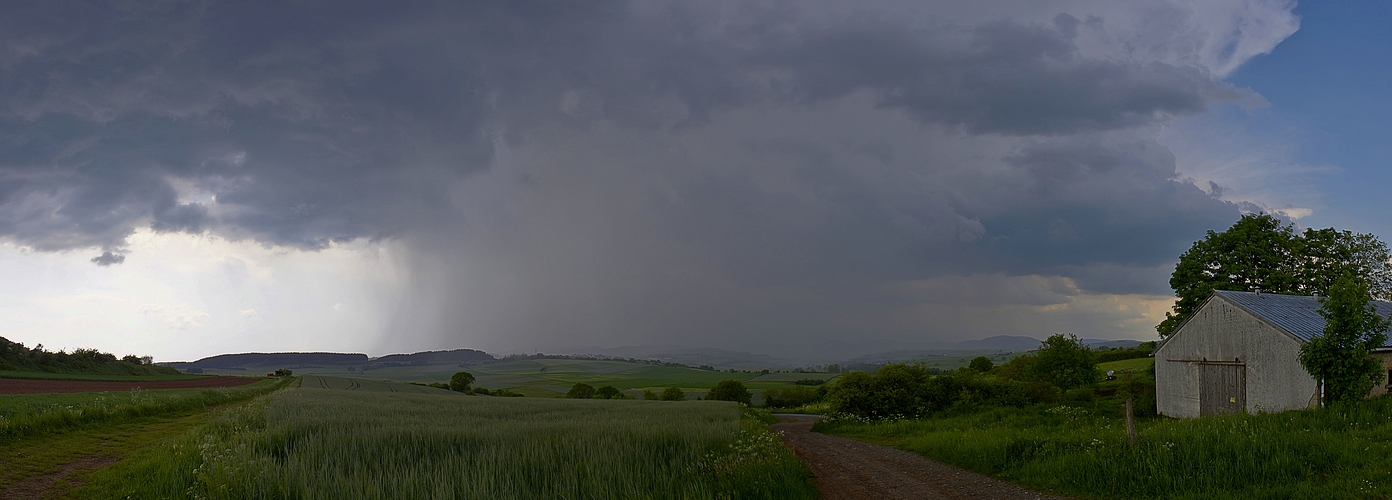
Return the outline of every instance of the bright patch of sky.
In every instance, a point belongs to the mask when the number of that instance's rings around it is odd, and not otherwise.
[[[394,319],[391,315],[404,287],[401,261],[392,245],[360,241],[313,252],[272,248],[245,241],[232,242],[216,237],[140,231],[130,238],[129,258],[119,266],[100,267],[92,264],[86,253],[70,252],[50,253],[27,251],[12,245],[0,245],[0,299],[1,336],[31,346],[42,344],[48,349],[95,348],[117,354],[153,355],[158,360],[186,360],[233,351],[362,351],[373,346]]]

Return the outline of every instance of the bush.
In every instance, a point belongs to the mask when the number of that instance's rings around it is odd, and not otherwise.
[[[770,389],[763,392],[764,406],[768,408],[790,408],[802,406],[820,401],[826,392],[807,387],[792,387],[794,388]]]
[[[716,384],[708,393],[705,399],[712,400],[732,401],[742,403],[747,405],[751,403],[752,395],[740,380],[725,380]]]
[[[590,399],[595,395],[596,389],[588,384],[582,383],[576,383],[566,394],[566,398],[577,399]]]
[[[677,387],[667,387],[661,394],[659,399],[663,401],[683,401],[686,399],[683,391]]]
[[[972,371],[978,373],[986,373],[995,367],[993,363],[987,356],[979,356],[972,359],[967,367]]]
[[[449,389],[458,392],[470,392],[470,385],[475,382],[475,377],[471,373],[461,371],[453,374],[449,383]]]
[[[1036,355],[1030,371],[1030,378],[1046,381],[1066,391],[1076,388],[1095,384],[1101,377],[1096,368],[1096,363],[1091,350],[1081,344],[1074,334],[1055,334],[1045,340]]]
[[[1031,380],[1031,375],[1035,362],[1035,356],[1030,354],[1025,354],[1013,358],[996,367],[993,372],[997,376],[1013,380],[1024,381]]]
[[[622,393],[615,387],[611,385],[606,385],[596,389],[593,397],[596,399],[623,399]]]
[[[1046,382],[1036,380],[1025,383],[1025,390],[1030,400],[1039,403],[1054,403],[1060,401],[1061,394],[1058,388]]]
[[[659,400],[659,395],[655,392],[650,389],[644,389],[642,393],[642,400]]]
[[[1068,390],[1064,394],[1064,401],[1071,403],[1091,403],[1097,400],[1094,390],[1090,388],[1077,388]]]

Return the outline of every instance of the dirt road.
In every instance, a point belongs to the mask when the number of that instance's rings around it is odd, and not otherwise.
[[[769,426],[773,430],[782,431],[782,438],[811,468],[823,500],[925,500],[948,499],[954,500],[981,499],[1064,499],[1030,491],[1015,485],[928,459],[913,453],[845,438],[810,432],[814,418],[781,416],[782,422]]]

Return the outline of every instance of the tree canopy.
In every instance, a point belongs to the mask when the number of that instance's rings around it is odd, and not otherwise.
[[[1258,289],[1275,293],[1302,295],[1328,295],[1333,284],[1344,274],[1350,274],[1363,282],[1373,298],[1386,298],[1392,295],[1392,266],[1388,262],[1390,255],[1387,245],[1374,236],[1329,228],[1310,229],[1298,234],[1292,224],[1283,225],[1279,219],[1267,214],[1247,214],[1224,232],[1209,231],[1204,239],[1195,242],[1182,256],[1169,282],[1179,301],[1156,328],[1160,336],[1168,336],[1216,290],[1251,291]]]
[[[1096,368],[1096,363],[1092,351],[1081,343],[1074,334],[1056,334],[1047,338],[1042,344],[1029,368],[1031,378],[1044,381],[1066,391],[1070,389],[1086,386],[1096,383],[1101,377]]]
[[[752,394],[741,381],[735,380],[725,380],[716,384],[708,393],[706,399],[713,400],[733,401],[751,405]]]
[[[468,372],[461,371],[453,374],[449,382],[449,386],[450,390],[460,392],[469,392],[471,384],[475,382],[475,376]]]
[[[590,399],[595,395],[596,391],[594,387],[584,383],[575,383],[566,395],[567,398],[578,399]]]
[[[1366,285],[1351,274],[1346,274],[1332,285],[1326,298],[1322,300],[1320,312],[1327,322],[1322,335],[1301,346],[1300,361],[1310,374],[1325,383],[1325,399],[1332,402],[1362,399],[1383,377],[1381,361],[1367,355],[1374,349],[1382,346],[1388,339],[1389,320],[1379,315]]]
[[[685,401],[685,394],[679,387],[668,387],[660,394],[659,399],[663,401]]]

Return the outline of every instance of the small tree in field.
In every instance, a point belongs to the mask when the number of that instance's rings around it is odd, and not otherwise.
[[[1388,337],[1389,320],[1378,314],[1366,284],[1351,275],[1344,275],[1330,288],[1328,297],[1323,299],[1320,314],[1327,320],[1322,336],[1313,339],[1301,347],[1300,361],[1310,374],[1324,383],[1326,401],[1356,401],[1366,396],[1373,387],[1382,381],[1382,365],[1379,360],[1369,357],[1370,351],[1383,345]]]
[[[466,393],[471,392],[471,385],[475,380],[475,376],[468,372],[457,372],[452,375],[449,384],[449,389],[453,391]]]
[[[1071,389],[1095,384],[1101,377],[1096,368],[1096,363],[1091,350],[1081,344],[1074,334],[1054,334],[1045,340],[1034,357],[1030,372],[1031,377],[1054,385],[1065,391]]]
[[[605,385],[595,390],[594,399],[623,399],[623,395],[617,388],[611,385]]]
[[[642,400],[659,400],[659,395],[655,392],[650,389],[644,389],[642,393]]]
[[[677,387],[667,387],[660,395],[660,400],[665,401],[683,401],[686,399],[683,391]]]
[[[589,399],[595,396],[596,390],[594,387],[584,383],[578,383],[573,385],[566,395],[567,398],[578,399]]]
[[[994,366],[993,362],[986,356],[979,356],[972,359],[967,367],[972,371],[978,373],[985,373],[990,371]]]
[[[725,380],[720,382],[710,390],[706,397],[707,400],[718,400],[739,402],[747,405],[751,403],[752,395],[740,380]]]

